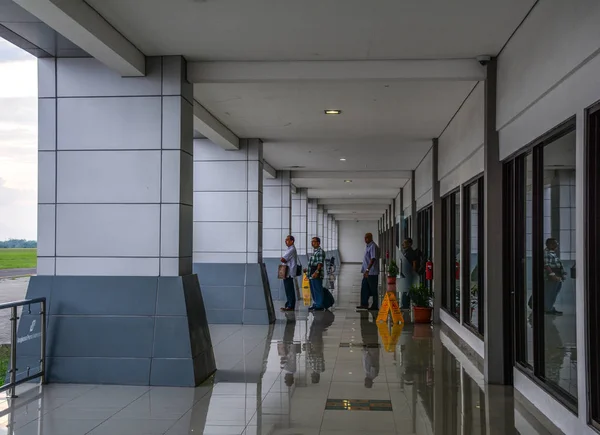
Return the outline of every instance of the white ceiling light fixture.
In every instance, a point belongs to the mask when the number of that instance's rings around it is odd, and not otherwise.
[[[346,162],[346,158],[340,158],[340,161],[344,162],[345,160]]]
[[[351,180],[344,180],[344,183],[350,183],[353,181]]]
[[[343,112],[341,110],[335,109],[327,109],[323,112],[327,115],[339,115]]]

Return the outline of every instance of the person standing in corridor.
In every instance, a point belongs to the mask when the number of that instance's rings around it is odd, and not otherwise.
[[[285,306],[280,309],[283,311],[294,311],[296,302],[296,293],[294,281],[294,277],[296,276],[296,270],[298,262],[296,249],[294,244],[296,239],[292,236],[288,235],[285,240],[286,247],[288,248],[281,259],[281,263],[287,265],[287,275],[283,282],[287,300]]]
[[[361,269],[363,276],[361,287],[361,300],[360,305],[356,307],[358,311],[371,310],[378,310],[378,289],[379,267],[379,247],[374,243],[372,233],[366,233],[364,238],[366,245],[365,253]],[[372,297],[373,301],[371,306],[369,309],[369,298]]]
[[[324,311],[323,300],[324,295],[323,290],[323,281],[324,275],[323,270],[324,266],[325,254],[321,246],[321,242],[319,237],[313,237],[311,243],[314,250],[312,255],[304,272],[309,274],[310,289],[313,301],[313,305],[308,309],[311,311]]]

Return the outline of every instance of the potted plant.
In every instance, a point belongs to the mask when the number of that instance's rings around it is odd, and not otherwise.
[[[431,306],[432,292],[423,282],[418,284],[413,284],[410,288],[409,292],[413,307],[413,313],[414,323],[431,323],[431,314],[432,310]]]
[[[396,283],[396,279],[399,273],[399,269],[397,263],[392,259],[389,264],[387,270],[388,274],[387,283],[392,285]]]

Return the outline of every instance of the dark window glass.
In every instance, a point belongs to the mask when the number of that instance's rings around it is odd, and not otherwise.
[[[444,230],[442,268],[444,297],[442,298],[443,306],[447,310],[458,319],[460,318],[460,300],[461,296],[460,287],[461,283],[460,272],[460,229],[461,221],[460,192],[455,192],[443,198],[442,210]]]
[[[464,236],[465,256],[463,264],[464,270],[464,323],[472,327],[479,334],[483,335],[483,211],[482,207],[483,179],[481,178],[466,186],[464,190],[465,207],[464,212]]]
[[[575,305],[575,280],[571,273],[575,266],[576,245],[575,240],[576,207],[575,190],[576,171],[575,166],[575,133],[574,131],[543,147],[543,279],[544,313],[544,365],[543,370],[546,379],[573,397],[577,397],[576,314]]]
[[[529,373],[536,381],[545,385],[550,392],[572,410],[577,412],[577,348],[575,291],[576,281],[576,264],[575,226],[577,213],[575,195],[576,166],[575,161],[575,121],[570,121],[539,140],[528,153],[517,157],[506,165],[505,175],[512,178],[504,182],[505,198],[511,203],[504,206],[513,215],[505,216],[510,243],[505,243],[506,291],[513,293],[515,321],[514,336],[517,367]]]

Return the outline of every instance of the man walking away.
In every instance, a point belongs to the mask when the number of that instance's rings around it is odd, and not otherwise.
[[[554,307],[557,297],[567,276],[567,274],[559,257],[557,251],[559,245],[556,239],[552,238],[546,239],[546,246],[544,258],[544,276],[545,284],[544,291],[545,313],[547,314],[561,316],[563,313]]]
[[[281,263],[287,265],[287,276],[283,281],[287,300],[286,305],[280,309],[283,311],[294,311],[296,302],[296,294],[294,282],[294,278],[296,275],[296,270],[298,262],[297,257],[297,252],[294,244],[296,239],[292,236],[288,235],[285,240],[286,247],[288,248],[281,259]]]
[[[324,311],[323,300],[323,291],[324,265],[325,255],[320,245],[321,242],[319,237],[313,237],[311,243],[314,250],[312,255],[304,272],[309,272],[309,280],[311,293],[313,301],[313,305],[309,307],[309,311]]]
[[[402,261],[402,267],[401,271],[407,281],[404,283],[406,284],[405,288],[409,289],[413,283],[417,282],[418,275],[420,274],[421,264],[421,259],[418,251],[413,248],[413,240],[410,238],[406,238],[402,243],[402,251],[405,261]],[[409,308],[408,291],[404,291],[402,299],[402,308]]]
[[[357,308],[358,311],[371,310],[378,310],[378,289],[379,267],[379,249],[373,240],[372,233],[366,233],[364,239],[366,244],[366,248],[361,270],[363,277],[361,285],[361,304]],[[373,300],[371,307],[368,306],[370,296]]]

